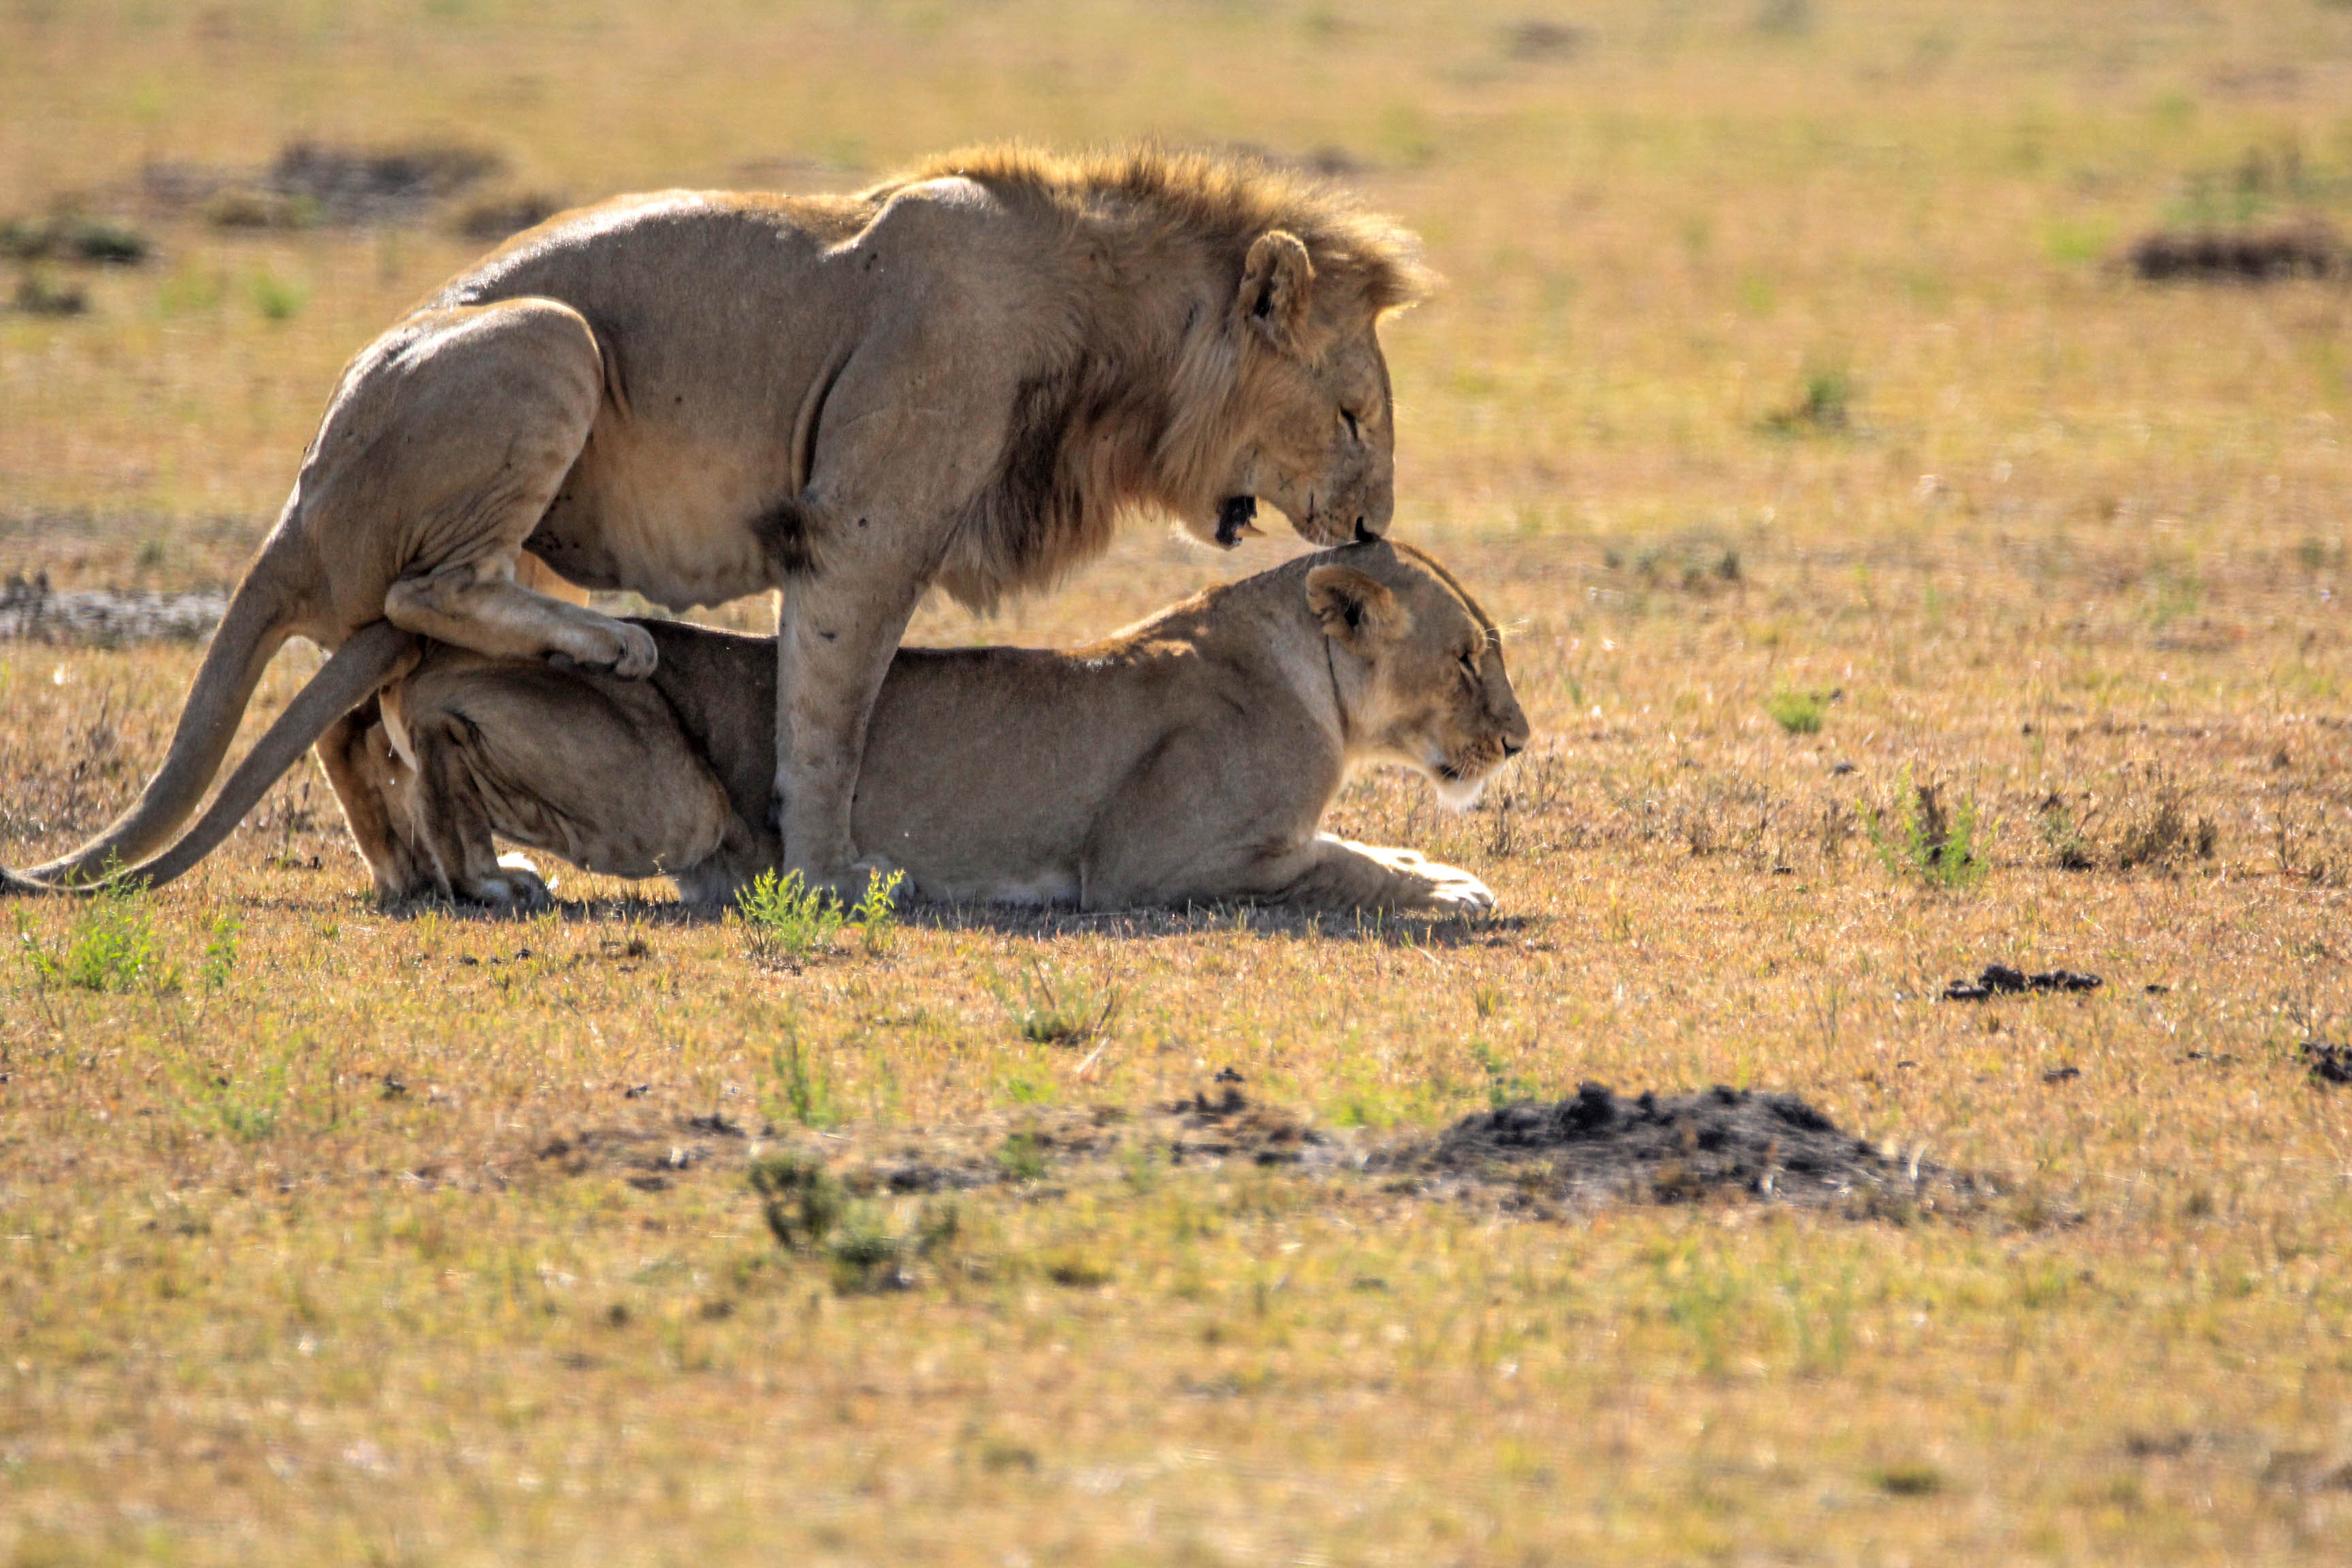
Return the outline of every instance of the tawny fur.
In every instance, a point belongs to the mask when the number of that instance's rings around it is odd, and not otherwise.
[[[1415,552],[1379,543],[1332,550],[1185,601],[1099,644],[1066,652],[1003,648],[900,651],[877,701],[855,811],[858,848],[904,870],[919,897],[1106,908],[1234,899],[1428,913],[1490,909],[1493,897],[1475,877],[1406,851],[1348,843],[1317,829],[1351,770],[1385,762],[1421,771],[1458,805],[1528,739],[1493,626],[1451,578]],[[721,900],[778,860],[780,845],[762,826],[770,664],[757,640],[679,624],[650,624],[663,658],[653,679],[635,683],[438,649],[385,695],[381,716],[356,716],[336,738],[354,831],[387,899],[441,896],[494,904],[537,901],[545,892],[532,873],[499,859],[492,835],[610,875],[669,875],[689,900]]]
[[[835,886],[854,881],[850,810],[871,702],[915,603],[933,582],[975,605],[1044,584],[1103,548],[1121,510],[1157,507],[1210,540],[1222,515],[1262,499],[1321,543],[1381,533],[1392,507],[1392,407],[1376,325],[1423,285],[1402,234],[1324,190],[1254,163],[1145,151],[1073,160],[1003,148],[950,156],[852,197],[677,192],[616,199],[528,230],[436,293],[347,366],[289,499],[207,653],[163,765],[132,809],[89,845],[32,874],[52,883],[147,855],[170,839],[205,795],[268,658],[291,634],[333,649],[374,620],[492,658],[562,658],[635,679],[653,668],[657,649],[646,630],[526,587],[533,558],[580,588],[629,588],[675,609],[776,589],[780,602],[772,790],[791,864]]]

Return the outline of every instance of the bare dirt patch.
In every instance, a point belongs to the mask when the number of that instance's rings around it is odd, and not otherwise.
[[[1496,1200],[1508,1212],[1549,1218],[1612,1203],[1766,1202],[1843,1211],[1856,1218],[1960,1210],[1995,1193],[1984,1178],[1891,1155],[1849,1133],[1796,1095],[1717,1088],[1688,1095],[1622,1097],[1596,1083],[1557,1103],[1523,1102],[1466,1116],[1435,1137],[1384,1137],[1356,1129],[1318,1127],[1308,1116],[1255,1100],[1229,1080],[1165,1106],[1045,1110],[945,1127],[823,1131],[726,1123],[710,1115],[571,1133],[539,1147],[538,1157],[575,1176],[600,1167],[645,1190],[656,1190],[681,1171],[756,1158],[762,1138],[800,1143],[856,1196],[909,1196],[1010,1186],[1039,1198],[1139,1169],[1287,1168],[1312,1178],[1370,1178],[1391,1194],[1433,1200]]]
[[[112,647],[162,641],[195,643],[207,637],[225,612],[227,596],[224,593],[205,591],[175,593],[102,589],[60,592],[52,589],[46,572],[30,578],[13,574],[0,588],[0,641],[21,640],[54,645]]]
[[[1466,1117],[1429,1144],[1383,1154],[1378,1163],[1421,1179],[1421,1190],[1445,1194],[1475,1186],[1508,1188],[1517,1206],[1545,1210],[1562,1203],[1581,1206],[1613,1201],[1678,1203],[1737,1196],[1873,1215],[1902,1210],[1923,1212],[1991,1194],[1989,1183],[1917,1160],[1898,1161],[1842,1129],[1796,1095],[1716,1088],[1690,1095],[1621,1097],[1601,1084],[1586,1083],[1575,1097],[1553,1103],[1524,1102]]]
[[[500,158],[481,148],[428,142],[399,146],[352,146],[299,140],[287,142],[266,168],[234,168],[184,162],[149,162],[139,173],[137,197],[150,210],[168,216],[194,212],[215,228],[256,230],[399,224],[417,221],[439,203],[466,191],[500,171]]]

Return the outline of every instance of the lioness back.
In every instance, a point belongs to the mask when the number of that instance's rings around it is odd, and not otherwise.
[[[1076,898],[1088,837],[1120,785],[1181,715],[1181,664],[1164,648],[1092,655],[998,647],[960,649],[902,648],[895,657],[876,703],[853,808],[854,835],[861,852],[904,868],[929,897],[1062,901]],[[774,752],[775,665],[771,640],[677,622],[646,622],[661,652],[654,680],[714,771],[739,816],[754,825],[766,820]]]

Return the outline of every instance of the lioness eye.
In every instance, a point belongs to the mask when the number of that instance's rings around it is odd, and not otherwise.
[[[1458,657],[1458,664],[1462,670],[1475,684],[1480,677],[1474,654],[1465,653]]]
[[[1350,439],[1360,439],[1359,423],[1355,414],[1343,407],[1339,413]]]

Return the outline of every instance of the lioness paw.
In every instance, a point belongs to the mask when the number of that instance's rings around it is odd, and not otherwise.
[[[1434,862],[1425,862],[1417,869],[1430,880],[1422,896],[1422,907],[1432,912],[1446,914],[1484,914],[1496,908],[1496,896],[1478,878],[1464,870]]]
[[[500,856],[499,873],[482,879],[467,891],[468,900],[503,910],[538,910],[549,906],[552,900],[548,886],[530,862],[521,855],[511,854]]]

